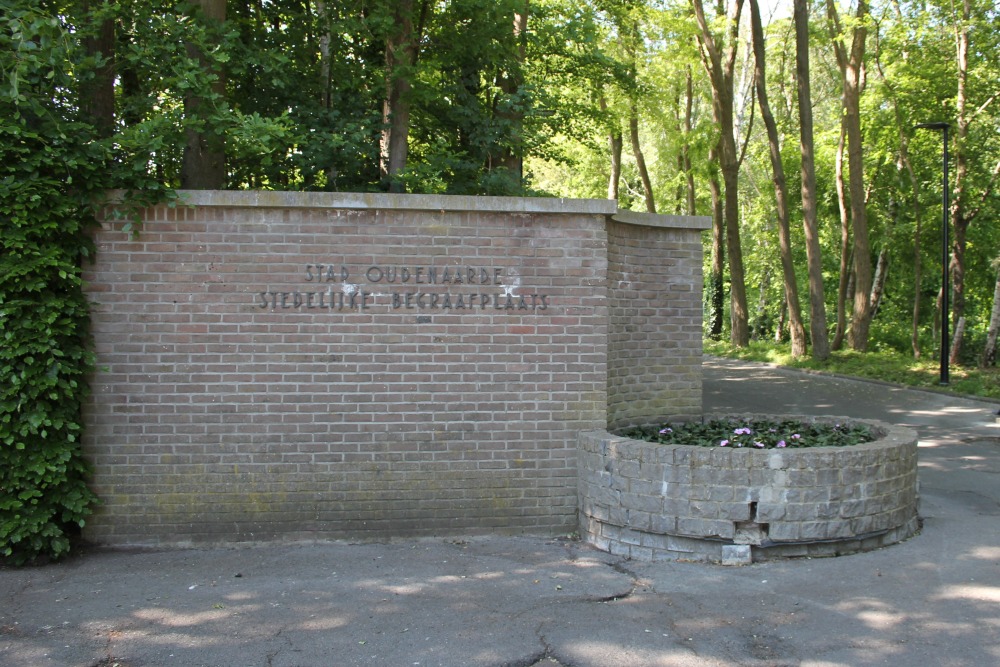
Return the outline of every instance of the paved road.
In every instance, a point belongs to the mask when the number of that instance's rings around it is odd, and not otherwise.
[[[925,444],[953,443],[980,437],[1000,438],[1000,426],[995,422],[1000,403],[958,399],[941,392],[912,390],[889,384],[829,377],[770,366],[709,357],[704,362],[703,402],[706,412],[731,413],[750,412],[816,415],[844,415],[857,418],[877,419],[916,428]]]
[[[881,419],[913,425],[921,435],[922,535],[880,551],[833,559],[795,560],[731,568],[688,563],[637,563],[609,556],[568,539],[512,537],[424,540],[372,545],[333,544],[129,553],[96,551],[50,567],[0,571],[0,667],[82,667],[237,666],[252,667],[389,666],[682,667],[783,666],[824,667],[866,665],[979,667],[1000,664],[1000,491],[997,487],[999,441],[993,415],[997,405],[872,384],[820,377],[727,361],[707,360],[705,370],[706,411],[832,414]]]

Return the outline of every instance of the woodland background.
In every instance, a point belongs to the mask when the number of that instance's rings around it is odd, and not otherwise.
[[[420,192],[613,198],[624,208],[714,216],[716,233],[707,241],[706,333],[743,345],[752,338],[789,339],[794,353],[825,357],[830,348],[888,346],[920,355],[936,346],[940,304],[941,135],[913,127],[928,120],[951,123],[951,302],[955,362],[986,353],[997,276],[1000,137],[1000,14],[993,0],[809,2],[797,0],[777,13],[750,0],[588,0],[285,0],[168,2],[4,0],[4,85],[34,94],[64,120],[90,124],[94,139],[108,142],[110,169],[141,166],[149,179],[164,187]],[[37,81],[25,70],[46,46],[32,35],[31,21],[54,20],[47,48],[61,51]]]

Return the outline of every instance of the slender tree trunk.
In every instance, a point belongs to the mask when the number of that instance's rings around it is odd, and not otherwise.
[[[608,191],[608,199],[615,201],[619,201],[619,191],[621,175],[621,166],[623,147],[623,138],[621,132],[611,132],[608,138],[611,163],[611,173],[609,178]]]
[[[385,92],[382,117],[383,127],[380,145],[380,175],[389,192],[402,192],[406,187],[398,179],[398,175],[405,169],[408,156],[408,144],[411,84],[409,71],[417,62],[422,26],[428,7],[427,0],[422,0],[416,27],[414,23],[414,0],[400,0],[395,4],[394,19],[395,30],[386,38],[385,58],[386,68]]]
[[[320,60],[320,86],[321,94],[320,101],[324,109],[330,110],[332,99],[331,60],[330,47],[331,41],[330,18],[325,0],[316,0],[316,12],[320,30],[319,42]]]
[[[874,277],[872,283],[872,288],[869,300],[870,304],[872,319],[877,314],[883,297],[888,274],[889,264],[889,256],[887,248],[884,245],[880,250],[876,264]]]
[[[84,112],[89,116],[97,131],[99,137],[108,138],[114,134],[115,114],[115,33],[113,19],[107,18],[100,22],[95,31],[85,39],[85,49],[89,57],[101,58],[102,64],[96,68],[93,78],[85,82],[82,88],[82,104]],[[82,11],[85,16],[89,15],[92,4],[91,0],[84,0]]]
[[[683,150],[684,169],[687,183],[687,215],[696,215],[696,193],[694,176],[690,154],[690,140],[692,132],[694,91],[693,90],[693,75],[689,64],[686,75],[686,96]]]
[[[690,139],[692,127],[693,97],[693,80],[690,64],[687,68],[686,82],[682,100],[682,93],[678,90],[675,100],[678,133],[681,138],[681,143],[677,156],[677,166],[678,172],[675,210],[676,214],[695,215],[695,200],[696,195],[690,153]]]
[[[497,80],[498,86],[508,100],[515,99],[523,86],[523,65],[526,57],[527,35],[527,26],[529,11],[529,0],[522,0],[520,11],[516,11],[513,16],[513,39],[517,42],[516,59],[507,70],[500,75]],[[500,166],[508,171],[519,185],[523,182],[523,145],[522,131],[524,116],[523,110],[505,105],[507,109],[496,114],[509,124],[509,134],[501,155]]]
[[[725,255],[725,227],[722,190],[717,171],[711,170],[709,182],[712,204],[712,244],[711,271],[709,287],[710,317],[710,337],[715,340],[721,339],[724,328],[724,306],[725,290],[724,277]],[[709,157],[711,162],[715,162],[714,158],[719,148],[713,148]]]
[[[768,101],[765,70],[765,46],[759,8],[757,0],[750,0],[752,32],[752,42],[756,65],[755,75],[758,101],[768,136],[778,219],[780,253],[782,266],[785,300],[788,308],[790,320],[791,352],[794,357],[804,356],[807,352],[806,336],[802,317],[792,253],[789,218],[787,187],[780,151],[780,144],[777,128]]]
[[[677,149],[676,160],[677,176],[675,188],[675,200],[674,213],[677,215],[682,215],[684,211],[685,191],[686,190],[683,179],[685,172],[685,159],[686,139],[681,94],[677,89],[674,96],[674,118],[676,121],[676,128],[678,136],[682,138],[681,146]]]
[[[702,0],[691,0],[700,30],[699,37],[702,59],[712,85],[713,97],[713,114],[720,130],[719,159],[724,185],[724,214],[730,271],[731,341],[735,346],[744,347],[749,344],[749,321],[744,268],[740,244],[738,187],[740,158],[736,143],[734,120],[734,75],[740,18],[744,0],[733,0],[727,14],[726,48],[724,53],[718,38],[712,31],[705,16]]]
[[[952,289],[951,293],[952,321],[957,323],[963,320],[965,313],[965,254],[967,242],[967,233],[971,218],[966,215],[968,164],[966,146],[970,121],[967,111],[969,28],[971,9],[969,0],[961,0],[961,19],[955,22],[958,72],[955,108],[957,125],[954,144],[955,183],[950,215],[953,232],[950,267]],[[961,339],[957,338],[959,344],[951,346],[950,363],[957,363],[961,350]]]
[[[608,199],[617,202],[619,198],[621,174],[621,165],[623,146],[623,140],[621,132],[616,120],[613,125],[609,122],[608,141],[610,160],[610,171],[608,185]],[[606,115],[608,111],[608,106],[605,98],[602,93],[599,99],[599,104],[601,111]]]
[[[621,184],[622,174],[622,148],[624,144],[621,131],[617,133],[612,132],[608,137],[608,147],[611,152],[611,175],[608,179],[608,199],[614,201],[618,201],[619,191],[618,189]]]
[[[949,354],[949,362],[952,364],[958,364],[959,362],[961,347],[961,341],[963,341],[966,324],[966,318],[962,317],[957,320],[952,339]]]
[[[325,0],[316,0],[316,16],[319,33],[318,41],[320,64],[319,80],[320,96],[319,101],[323,109],[329,111],[332,107],[332,93],[333,89],[331,53],[330,47],[332,38],[331,29],[332,23],[329,6]],[[337,190],[338,169],[331,159],[325,170],[327,188]],[[315,182],[316,174],[308,170],[303,173],[303,179],[308,190]]]
[[[968,63],[970,44],[969,27],[973,18],[970,0],[961,0],[961,19],[955,21],[958,69],[958,83],[956,97],[956,108],[957,126],[954,144],[955,177],[954,194],[950,214],[953,231],[952,256],[950,266],[952,277],[952,317],[955,322],[962,322],[965,318],[965,279],[966,266],[965,259],[968,229],[991,196],[1000,176],[1000,159],[996,164],[985,187],[979,195],[977,204],[973,206],[969,184],[968,146],[969,128],[972,120],[989,104],[997,98],[996,94],[977,111],[968,112]],[[957,363],[960,355],[962,340],[957,338],[951,352],[952,362]]]
[[[645,202],[647,211],[655,214],[656,208],[651,181],[641,148],[639,137],[638,114],[637,104],[634,100],[630,108],[629,127],[630,140],[633,153],[643,186]]]
[[[997,351],[997,345],[998,333],[1000,333],[1000,259],[994,263],[997,268],[997,275],[995,285],[991,315],[987,333],[987,337],[981,362],[981,367],[992,367],[996,365]]]
[[[914,234],[914,252],[913,256],[914,274],[914,293],[911,326],[911,346],[914,359],[920,359],[921,355],[919,331],[921,291],[922,269],[921,263],[920,236],[921,230],[920,217],[918,214],[916,218]]]
[[[758,288],[758,301],[754,324],[752,328],[752,340],[760,340],[764,338],[768,331],[768,321],[767,314],[768,294],[770,287],[771,273],[770,268],[765,268]]]
[[[867,0],[858,0],[850,51],[841,40],[841,27],[838,12],[833,0],[826,0],[835,52],[842,76],[843,88],[843,119],[847,135],[847,148],[849,175],[849,191],[853,245],[853,271],[855,283],[853,310],[848,337],[851,347],[859,351],[866,351],[871,318],[870,298],[872,274],[864,181],[863,144],[860,115],[860,98],[865,84],[864,59],[867,35],[866,23],[868,11]]]
[[[224,137],[209,127],[197,129],[189,125],[186,131],[186,137],[181,170],[181,187],[187,189],[220,189],[224,187],[226,178]],[[194,0],[194,5],[200,7],[207,21],[221,23],[226,20],[226,0]],[[184,102],[185,116],[189,119],[195,119],[203,122],[205,118],[205,100],[197,95],[189,95]],[[225,96],[225,80],[224,71],[214,70],[216,78],[211,87],[212,94],[220,98]],[[190,44],[186,46],[189,56],[199,61],[203,67],[207,67],[207,60],[197,48]]]
[[[788,311],[787,302],[783,300],[779,312],[779,318],[775,329],[773,341],[777,344],[784,342],[784,331],[787,321]]]
[[[915,175],[908,153],[908,140],[901,122],[899,124],[901,137],[900,144],[900,162],[907,172],[913,193],[912,204],[915,224],[913,239],[913,270],[914,290],[911,329],[911,347],[915,359],[919,359],[921,355],[919,336],[919,325],[921,296],[922,264],[921,249],[922,217],[921,208],[918,204],[919,200],[920,184]],[[897,107],[897,119],[901,115]]]
[[[810,328],[813,358],[820,361],[828,359],[830,352],[828,343],[821,255],[818,229],[812,109],[809,68],[808,0],[794,0],[793,4],[796,39],[796,78],[798,86],[798,108],[800,128],[801,175],[801,192],[809,278],[810,308]]]
[[[848,292],[848,284],[851,277],[850,215],[843,168],[845,151],[846,128],[842,119],[840,138],[835,160],[835,183],[838,200],[838,206],[840,217],[840,239],[839,254],[840,258],[836,310],[836,326],[834,338],[831,346],[833,350],[840,350],[847,331],[846,305]]]

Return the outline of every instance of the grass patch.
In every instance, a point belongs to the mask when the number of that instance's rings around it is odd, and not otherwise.
[[[818,362],[809,357],[796,359],[791,356],[786,345],[756,341],[746,348],[736,348],[726,342],[706,340],[704,344],[704,353],[716,356],[741,360],[771,363],[785,367],[862,378],[874,379],[917,388],[933,389],[959,395],[985,398],[1000,399],[1000,369],[950,365],[949,370],[949,383],[946,387],[939,384],[940,368],[938,359],[926,359],[916,360],[909,356],[891,351],[872,351],[863,353],[850,350],[834,351],[826,362]]]

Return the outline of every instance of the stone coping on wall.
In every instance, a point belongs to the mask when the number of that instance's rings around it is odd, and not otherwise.
[[[628,211],[619,211],[612,216],[612,220],[629,225],[644,226],[665,229],[669,228],[684,229],[695,229],[706,230],[711,228],[712,220],[710,216],[693,216],[647,213]]]
[[[315,208],[353,210],[417,211],[433,211],[531,214],[544,213],[567,215],[587,214],[606,216],[619,223],[665,229],[690,229],[705,230],[711,228],[711,217],[648,213],[619,210],[614,201],[606,199],[581,199],[538,197],[509,197],[417,194],[330,192],[177,190],[177,204],[184,206],[211,207],[240,207]],[[112,193],[112,200],[120,198],[122,193]]]
[[[878,440],[853,446],[756,450],[659,444],[636,440],[599,430],[580,434],[579,483],[581,534],[585,540],[606,551],[640,560],[690,560],[739,564],[776,557],[840,555],[882,547],[909,538],[918,531],[917,436],[914,430],[867,419],[792,417],[797,419],[868,423],[876,430]]]

